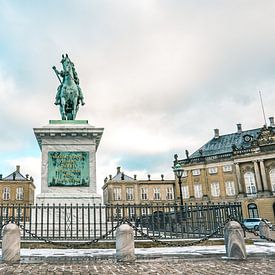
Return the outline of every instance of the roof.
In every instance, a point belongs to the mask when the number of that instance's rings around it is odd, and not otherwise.
[[[5,180],[18,180],[16,181],[28,180],[27,178],[23,176],[20,172],[16,171],[12,173],[11,174],[4,178],[2,179]]]
[[[217,138],[214,137],[191,155],[190,154],[190,158],[194,158],[202,156],[208,156],[220,154],[230,153],[234,150],[232,146],[236,146],[236,148],[240,148],[245,149],[251,148],[253,141],[255,141],[258,137],[261,132],[261,128],[257,128],[257,129],[248,130],[224,135],[221,135]]]
[[[20,173],[20,167],[18,164],[16,167],[16,170],[12,173],[6,177],[1,180],[8,181],[28,181],[29,179],[28,180],[28,175],[24,176]]]
[[[120,172],[116,174],[112,179],[112,181],[136,181],[131,177],[126,175],[122,172]]]

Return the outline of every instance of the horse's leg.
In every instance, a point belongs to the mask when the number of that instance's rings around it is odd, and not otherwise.
[[[64,97],[61,97],[60,112],[62,119],[62,120],[66,120],[65,107],[65,101]]]

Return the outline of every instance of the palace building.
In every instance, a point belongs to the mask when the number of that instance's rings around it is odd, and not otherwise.
[[[19,165],[17,165],[15,171],[6,177],[3,178],[0,174],[0,194],[1,192],[0,201],[0,205],[25,205],[34,204],[34,198],[35,186],[33,182],[33,178],[28,175],[24,176],[21,174]]]
[[[133,207],[136,205],[141,206],[139,210],[140,214],[145,214],[146,208],[142,207],[142,205],[150,204],[151,205],[167,205],[175,203],[174,189],[175,184],[175,180],[166,180],[162,174],[159,180],[153,179],[152,180],[150,175],[148,175],[148,179],[144,180],[137,180],[136,174],[132,177],[126,175],[122,172],[120,167],[117,167],[117,172],[115,176],[110,175],[109,178],[105,178],[103,188],[103,199],[105,205],[134,205],[126,210],[132,212],[124,214],[131,216],[136,216],[137,208]]]
[[[183,175],[181,179],[181,185],[183,202],[192,202],[196,203],[207,202],[219,203],[220,202],[242,202],[243,217],[257,217],[266,218],[275,224],[275,132],[274,117],[269,117],[270,125],[259,128],[248,130],[243,130],[241,124],[237,124],[237,131],[229,134],[220,135],[218,128],[214,130],[214,137],[191,155],[186,150],[186,159],[179,159],[175,154],[174,166],[178,164],[184,169]],[[178,178],[175,187],[176,199],[178,203],[180,200],[180,194]]]

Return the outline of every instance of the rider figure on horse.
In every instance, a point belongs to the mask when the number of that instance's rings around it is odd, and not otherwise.
[[[53,68],[57,75],[59,75],[62,77],[62,81],[58,88],[57,89],[57,93],[55,99],[55,105],[60,105],[61,103],[61,90],[64,84],[64,82],[65,72],[62,70],[59,72],[54,65]],[[79,79],[73,63],[71,61],[72,66],[73,76],[74,81],[77,87],[79,93],[78,100],[78,104],[81,103],[81,105],[84,105],[84,99],[82,91],[79,85]]]

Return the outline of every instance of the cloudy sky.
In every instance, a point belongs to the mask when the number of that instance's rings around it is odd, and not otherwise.
[[[275,84],[275,0],[241,0],[236,1],[216,0],[208,1],[168,0],[111,0],[9,1],[0,0],[0,165],[0,172],[5,176],[12,172],[16,164],[20,164],[22,172],[33,175],[39,193],[40,185],[40,152],[32,128],[46,125],[49,119],[59,119],[59,109],[53,104],[58,81],[51,68],[54,64],[60,70],[60,58],[63,53],[68,53],[76,67],[85,99],[86,105],[79,110],[77,119],[88,119],[90,124],[105,129],[97,155],[97,179],[98,189],[102,187],[104,177],[115,172],[118,165],[129,175],[137,174],[138,178],[144,178],[149,173],[154,178],[159,178],[162,173],[167,178],[172,178],[171,166],[175,152],[183,159],[185,148],[191,153],[212,137],[214,128],[219,128],[221,135],[236,131],[236,123],[242,123],[244,129],[258,128],[264,124],[258,91],[261,90],[267,118],[274,115]]]

